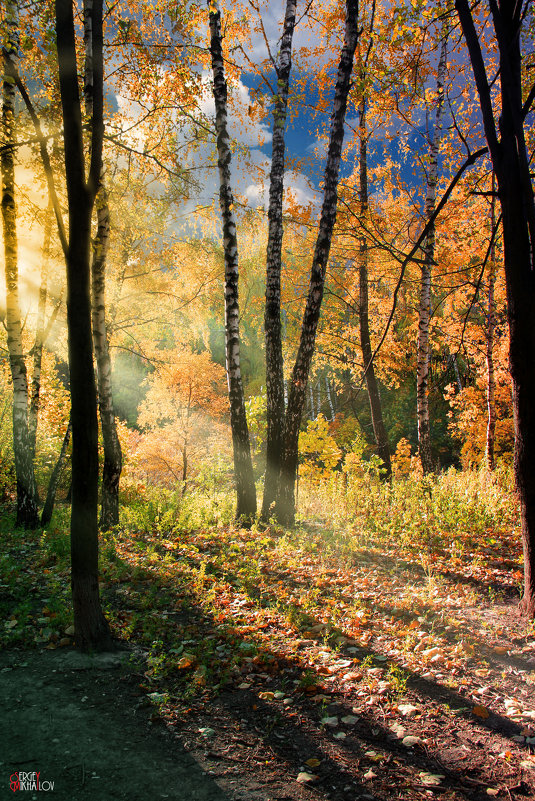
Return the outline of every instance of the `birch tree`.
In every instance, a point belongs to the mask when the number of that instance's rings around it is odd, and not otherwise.
[[[7,0],[5,11],[5,38],[3,48],[2,121],[3,145],[1,159],[2,187],[2,213],[6,290],[6,324],[9,359],[13,388],[12,422],[13,430],[13,446],[17,487],[16,525],[32,528],[38,525],[38,502],[29,424],[28,380],[23,348],[21,315],[19,299],[17,212],[15,194],[15,167],[14,152],[16,144],[15,85],[13,74],[17,64],[19,47],[19,23],[17,0]]]
[[[338,67],[324,180],[324,195],[319,224],[319,228],[312,262],[307,300],[302,320],[300,341],[289,388],[284,430],[283,448],[278,491],[275,508],[278,520],[285,525],[292,525],[295,517],[295,486],[298,458],[298,445],[299,431],[306,395],[306,390],[314,348],[324,289],[326,270],[337,211],[338,184],[346,111],[355,51],[359,34],[358,25],[358,0],[347,0],[346,7],[344,42]]]
[[[283,30],[278,57],[274,66],[277,82],[277,92],[273,99],[273,127],[268,216],[269,221],[266,268],[265,329],[266,363],[267,434],[265,481],[261,517],[268,521],[272,505],[275,501],[280,470],[285,412],[283,362],[281,330],[281,267],[283,232],[283,199],[285,155],[285,134],[290,77],[292,62],[292,45],[296,14],[296,0],[287,0]]]
[[[213,89],[220,189],[219,193],[223,227],[223,239],[225,266],[225,348],[235,475],[237,498],[236,516],[238,520],[251,521],[256,514],[256,495],[242,381],[240,359],[239,311],[238,292],[239,268],[237,235],[230,176],[231,149],[227,123],[227,88],[222,49],[220,12],[214,0],[209,0],[210,48],[213,78]]]

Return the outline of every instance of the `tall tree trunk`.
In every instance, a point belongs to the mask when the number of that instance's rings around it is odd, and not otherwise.
[[[104,460],[101,493],[102,500],[100,526],[106,530],[119,524],[119,483],[122,466],[122,453],[117,431],[113,402],[111,377],[112,371],[106,323],[105,302],[105,277],[110,225],[108,200],[105,187],[102,183],[96,200],[97,212],[97,233],[93,243],[92,278],[92,328],[94,349],[97,367],[98,401],[104,450]]]
[[[15,191],[14,149],[7,146],[15,143],[15,87],[10,69],[11,64],[16,70],[19,42],[17,1],[7,0],[5,11],[6,38],[3,51],[2,122],[4,147],[1,158],[2,186],[2,216],[4,240],[4,252],[6,287],[6,318],[7,342],[13,387],[13,447],[17,487],[16,526],[35,528],[38,524],[38,501],[29,428],[28,389],[27,371],[23,351],[21,317],[19,304],[17,218]]]
[[[520,502],[524,564],[524,592],[520,609],[531,618],[535,618],[535,472],[533,468],[535,461],[535,377],[535,327],[532,322],[535,305],[535,203],[524,129],[525,120],[530,109],[530,101],[524,106],[522,95],[522,57],[520,47],[520,37],[523,21],[523,4],[489,1],[499,51],[501,110],[498,127],[494,116],[490,86],[480,44],[467,0],[456,0],[455,5],[467,45],[478,92],[487,142],[497,182],[503,222],[503,246],[507,296],[507,308],[510,336],[510,367],[512,379],[515,434],[515,477]]]
[[[346,108],[355,51],[359,34],[358,25],[358,0],[347,0],[344,43],[338,68],[324,181],[324,196],[317,239],[312,263],[308,295],[302,322],[300,342],[292,374],[285,420],[284,443],[276,508],[277,519],[284,525],[293,525],[295,517],[295,483],[298,458],[298,438],[310,367],[314,350],[317,329],[323,295],[326,269],[337,210],[337,193]]]
[[[431,315],[431,296],[432,268],[435,252],[435,226],[434,221],[430,228],[423,248],[424,258],[421,268],[419,315],[417,343],[417,416],[419,453],[424,475],[434,471],[434,463],[431,444],[431,430],[429,404],[429,371],[431,351],[429,337],[429,330]],[[442,133],[442,123],[444,100],[444,86],[447,63],[447,31],[444,27],[437,73],[437,103],[432,135],[429,136],[429,163],[427,177],[427,187],[424,213],[426,222],[430,220],[435,210],[436,196],[436,188],[438,177],[438,153],[440,140]]]
[[[265,522],[269,519],[276,495],[280,471],[285,410],[283,364],[281,329],[281,272],[283,229],[283,189],[285,158],[285,136],[293,37],[296,13],[296,0],[287,0],[283,30],[278,59],[274,65],[277,77],[277,93],[273,100],[273,129],[268,218],[269,222],[267,251],[265,316],[267,425],[266,469],[261,516]]]
[[[227,88],[221,42],[221,17],[214,0],[209,0],[210,46],[213,76],[213,91],[216,113],[216,127],[219,177],[220,181],[220,205],[223,222],[223,234],[225,265],[225,317],[226,363],[237,497],[236,518],[250,524],[256,514],[256,494],[242,381],[240,361],[239,313],[238,292],[239,268],[236,225],[233,209],[233,199],[230,180],[230,164],[231,158],[230,141],[227,126]]]
[[[72,470],[71,547],[71,574],[76,644],[81,649],[104,649],[112,644],[109,628],[101,608],[98,583],[98,434],[96,389],[93,363],[90,297],[90,267],[91,217],[100,178],[102,161],[103,115],[102,0],[85,0],[84,13],[92,18],[92,36],[93,112],[89,121],[91,136],[90,165],[86,182],[81,108],[76,61],[76,46],[72,3],[68,0],[56,0],[56,28],[60,92],[63,115],[65,166],[68,203],[69,231],[67,254],[67,312],[73,443]]]
[[[41,516],[41,526],[46,527],[51,521],[58,486],[66,456],[72,430],[72,421],[70,416],[59,455],[50,478],[46,497]]]
[[[486,346],[487,388],[487,419],[486,442],[486,459],[488,470],[495,470],[495,439],[496,417],[495,390],[494,349],[495,315],[495,291],[496,271],[495,238],[495,197],[493,193],[491,199],[491,239],[489,258],[489,277],[487,301]],[[492,185],[492,193],[495,190],[495,180],[493,172]]]
[[[369,325],[368,272],[368,246],[365,231],[360,239],[359,267],[359,307],[360,341],[365,373],[364,375],[368,394],[373,430],[378,454],[383,463],[385,480],[390,480],[392,471],[389,443],[383,419],[381,398],[374,367]],[[360,143],[360,168],[359,173],[360,187],[360,211],[362,222],[365,223],[368,212],[367,144],[366,115],[366,98],[363,94],[360,107],[359,131]]]
[[[30,446],[33,460],[35,455],[38,418],[40,401],[42,356],[45,337],[45,317],[47,294],[48,271],[50,252],[53,207],[49,196],[48,206],[45,221],[42,257],[41,277],[39,293],[35,341],[33,351],[33,365],[29,414],[29,430]]]

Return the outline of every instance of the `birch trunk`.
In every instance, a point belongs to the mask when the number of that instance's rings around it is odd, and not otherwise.
[[[434,464],[431,443],[431,431],[429,405],[429,379],[430,351],[429,330],[431,315],[431,300],[432,266],[434,262],[435,246],[435,226],[434,221],[430,228],[423,248],[424,258],[421,270],[421,276],[417,346],[417,420],[419,453],[424,475],[434,471]],[[424,213],[426,222],[430,220],[435,210],[436,196],[436,188],[438,177],[438,155],[440,139],[442,135],[442,124],[444,101],[444,85],[447,62],[447,34],[444,29],[437,73],[437,103],[433,131],[429,139],[429,164],[427,178],[427,187]]]
[[[501,97],[499,127],[494,116],[490,86],[480,44],[467,0],[456,0],[455,5],[467,46],[479,97],[485,133],[497,183],[503,223],[503,246],[510,342],[509,358],[513,389],[513,403],[515,434],[515,451],[514,464],[516,483],[520,503],[524,566],[524,594],[520,605],[521,611],[531,619],[535,618],[535,472],[533,468],[535,461],[535,376],[532,368],[535,363],[535,328],[533,324],[533,310],[535,306],[535,203],[524,127],[529,107],[524,105],[522,94],[522,52],[519,44],[523,21],[523,5],[503,2],[498,6],[494,0],[489,1],[499,53],[499,72]]]
[[[312,263],[308,295],[302,322],[300,342],[292,374],[285,420],[284,441],[276,509],[277,519],[284,525],[293,525],[295,518],[295,485],[298,457],[298,438],[310,367],[313,354],[324,288],[325,275],[337,210],[337,193],[345,117],[354,57],[358,36],[358,0],[347,0],[344,43],[338,68],[324,181],[324,196],[317,239]]]
[[[40,396],[42,357],[45,335],[45,317],[47,294],[48,271],[50,252],[53,207],[49,198],[45,221],[42,257],[41,277],[39,293],[35,341],[33,351],[33,365],[29,414],[29,432],[30,446],[33,460],[35,455]]]
[[[380,393],[374,367],[369,325],[368,266],[368,246],[365,232],[360,241],[359,266],[359,307],[360,341],[365,372],[364,376],[369,400],[372,424],[378,454],[382,461],[384,470],[383,478],[388,481],[392,474],[390,451],[388,440],[383,418]],[[362,222],[366,220],[368,212],[367,144],[366,117],[366,99],[364,95],[361,101],[359,125],[360,147],[360,169],[359,173],[360,189],[360,210]]]
[[[275,501],[280,471],[285,410],[281,323],[281,272],[283,229],[283,189],[285,158],[285,134],[291,66],[292,46],[297,0],[287,0],[283,30],[278,61],[275,67],[277,78],[277,93],[273,99],[273,129],[268,218],[269,222],[267,253],[265,315],[267,427],[266,469],[261,517],[265,522],[269,519],[272,507]]]
[[[495,314],[495,286],[496,276],[495,229],[495,199],[494,193],[491,197],[491,241],[489,257],[489,277],[487,301],[486,349],[487,383],[487,419],[486,442],[486,460],[488,469],[492,471],[495,467],[495,439],[496,417],[495,390],[494,349]],[[495,182],[493,173],[492,188],[493,193],[495,189]]]
[[[2,150],[1,164],[2,180],[2,213],[6,290],[6,320],[7,342],[13,389],[12,421],[13,425],[13,446],[17,487],[16,526],[33,528],[38,525],[38,502],[29,427],[28,388],[27,371],[23,351],[21,316],[19,303],[17,217],[15,189],[14,149],[7,147]],[[15,143],[15,87],[10,68],[12,63],[16,69],[19,44],[18,3],[8,0],[5,10],[5,43],[3,51],[2,128],[4,146]]]
[[[66,263],[67,269],[67,313],[73,449],[72,456],[71,575],[76,644],[78,648],[99,650],[112,646],[109,628],[101,609],[98,582],[98,433],[96,388],[94,371],[91,327],[90,272],[91,217],[100,178],[102,161],[103,113],[102,0],[85,1],[84,16],[89,14],[92,22],[92,113],[89,122],[91,147],[88,176],[86,181],[81,105],[76,66],[76,47],[73,12],[71,0],[56,0],[56,29],[60,93],[63,117],[65,170],[68,202],[69,231]]]
[[[220,205],[223,222],[223,235],[225,266],[225,323],[226,363],[237,497],[236,518],[250,524],[256,514],[256,495],[244,398],[240,361],[239,313],[238,292],[239,268],[236,225],[233,209],[233,199],[230,180],[230,165],[231,159],[230,140],[227,127],[227,88],[221,42],[221,17],[214,0],[209,0],[210,46],[213,76],[213,92],[215,104],[218,163],[220,186]]]
[[[104,452],[104,459],[101,492],[101,510],[100,525],[105,531],[119,524],[119,483],[122,467],[122,453],[117,431],[113,402],[112,387],[112,370],[106,324],[105,297],[105,278],[110,226],[108,198],[105,188],[102,183],[96,200],[97,212],[97,233],[93,243],[92,278],[92,325],[93,343],[97,367],[98,401]]]

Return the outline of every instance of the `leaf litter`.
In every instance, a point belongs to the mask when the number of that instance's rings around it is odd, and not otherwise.
[[[138,691],[153,707],[152,717],[183,742],[226,790],[235,792],[236,776],[248,799],[306,798],[312,789],[317,799],[357,798],[364,787],[376,797],[392,798],[389,788],[400,787],[398,797],[410,801],[438,792],[447,800],[471,797],[535,798],[535,720],[533,634],[517,617],[511,590],[515,580],[510,566],[515,543],[497,535],[493,563],[504,590],[499,602],[490,603],[487,595],[467,580],[475,573],[469,560],[452,574],[446,553],[431,553],[432,575],[422,573],[411,549],[362,547],[350,553],[344,540],[329,539],[317,528],[286,533],[220,528],[168,535],[117,531],[104,549],[102,593],[116,635],[143,650],[145,664]],[[29,551],[20,593],[36,601],[25,613],[4,607],[4,640],[9,645],[58,648],[71,646],[73,630],[68,611],[68,570],[59,560],[51,561],[37,543]],[[495,578],[490,567],[485,574],[485,586]]]

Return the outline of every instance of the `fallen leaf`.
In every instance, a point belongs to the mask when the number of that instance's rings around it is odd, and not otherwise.
[[[313,774],[308,773],[303,771],[298,774],[297,778],[297,782],[300,783],[305,783],[312,782],[318,779],[318,776]]]
[[[407,704],[402,704],[398,705],[398,709],[402,716],[407,717],[411,717],[419,711],[418,707],[417,707],[409,703]]]
[[[404,737],[402,741],[402,744],[407,747],[412,747],[414,746],[422,743],[422,739],[420,737],[416,736],[409,735],[405,737]]]
[[[426,772],[420,772],[419,775],[422,783],[427,786],[438,786],[445,777],[444,775],[440,774],[434,774]]]
[[[338,717],[334,716],[330,717],[325,717],[321,719],[321,725],[325,726],[334,727],[338,726],[339,724]]]
[[[472,713],[476,716],[482,719],[487,719],[490,715],[489,711],[485,706],[479,705],[475,705],[472,710]]]
[[[313,768],[319,767],[318,766],[322,763],[316,758],[311,758],[307,760],[306,759],[305,763],[308,767]]]

